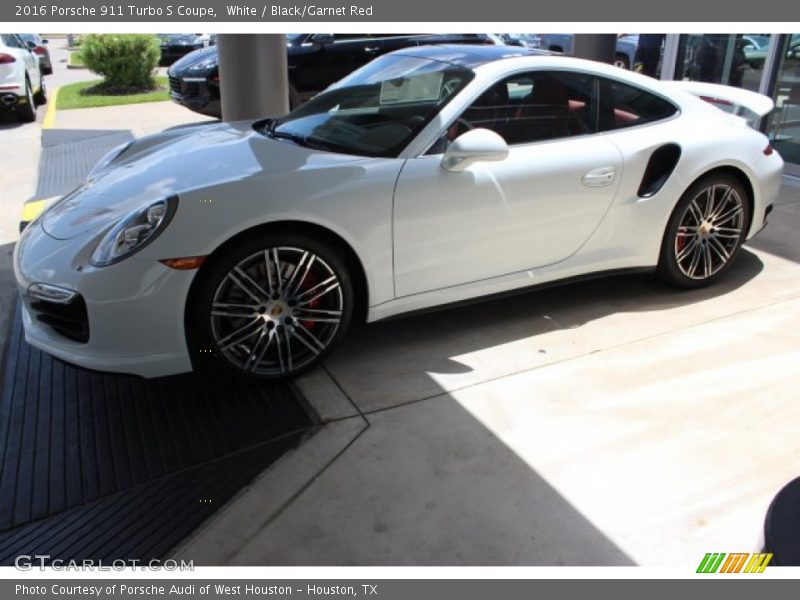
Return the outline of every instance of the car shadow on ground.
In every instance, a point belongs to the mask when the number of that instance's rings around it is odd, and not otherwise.
[[[507,398],[508,388],[496,387],[456,400],[454,390],[574,356],[572,333],[612,317],[602,334],[606,344],[617,336],[620,344],[658,334],[658,321],[667,321],[660,332],[690,327],[714,316],[681,314],[662,318],[659,313],[678,307],[701,307],[706,301],[733,293],[756,277],[765,267],[759,257],[745,248],[730,271],[714,286],[689,291],[672,288],[645,274],[612,277],[524,293],[474,304],[372,324],[355,331],[324,365],[370,424],[327,470],[251,543],[244,544],[231,564],[446,565],[630,565],[640,561],[673,562],[684,538],[673,539],[670,558],[654,558],[647,553],[666,540],[655,519],[647,519],[647,477],[668,479],[672,463],[655,461],[644,475],[632,449],[654,440],[646,436],[669,435],[658,417],[647,414],[614,419],[609,411],[570,414],[576,382],[563,382],[564,398],[558,398],[559,382],[550,391],[522,388]],[[547,468],[583,473],[580,482],[565,489],[556,487]],[[595,463],[597,473],[640,473],[611,485],[604,477],[584,472],[587,457]],[[506,430],[502,438],[482,420],[481,410],[492,412]],[[645,546],[633,529],[654,527],[652,543]],[[567,440],[575,459],[558,454],[556,440]],[[594,352],[583,338],[577,357]],[[619,511],[625,504],[636,508],[629,519]]]
[[[678,289],[663,283],[650,274],[621,275],[530,291],[467,305],[379,322],[356,329],[328,359],[327,368],[349,395],[365,403],[360,407],[365,411],[393,406],[444,393],[431,376],[465,375],[462,379],[454,378],[454,386],[459,387],[533,368],[574,355],[564,347],[569,341],[548,335],[556,331],[578,330],[588,324],[616,314],[629,313],[652,313],[657,322],[658,312],[681,306],[702,304],[706,300],[731,293],[758,275],[763,268],[762,260],[745,248],[729,271],[716,283],[708,287],[691,290]],[[514,352],[498,352],[479,365],[481,372],[460,357],[507,344],[518,344]],[[620,321],[619,341],[629,341],[659,331],[651,327],[641,333],[635,330],[636,325]],[[585,354],[597,348],[586,347]]]
[[[14,111],[5,109],[0,112],[0,131],[16,129],[29,124],[25,122],[22,122]]]

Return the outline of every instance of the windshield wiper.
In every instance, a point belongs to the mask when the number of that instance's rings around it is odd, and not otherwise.
[[[273,139],[286,139],[305,147],[311,147],[304,136],[302,136],[288,132],[280,131],[275,130],[279,119],[272,119],[264,131],[267,136]]]

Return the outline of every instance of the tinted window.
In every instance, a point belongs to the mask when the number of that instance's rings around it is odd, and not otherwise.
[[[465,131],[474,128],[486,128],[498,133],[509,144],[522,144],[596,132],[596,107],[593,76],[578,73],[537,71],[510,77],[494,85],[475,101],[447,133],[450,141]]]
[[[648,123],[670,117],[677,113],[677,108],[669,102],[659,97],[634,86],[615,81],[600,78],[600,106],[599,125],[600,131],[608,131]]]
[[[16,35],[10,34],[4,34],[1,36],[4,44],[9,47],[20,48],[25,48],[24,44]]]

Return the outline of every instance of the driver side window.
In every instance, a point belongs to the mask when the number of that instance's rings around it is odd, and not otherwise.
[[[596,132],[596,88],[593,77],[583,73],[551,71],[535,71],[512,76],[495,84],[474,101],[448,129],[441,140],[435,145],[438,152],[443,152],[447,145],[466,131],[477,128],[489,129],[500,135],[509,145],[524,144]]]

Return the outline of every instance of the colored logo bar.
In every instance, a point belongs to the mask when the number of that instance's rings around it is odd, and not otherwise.
[[[697,573],[763,573],[773,557],[773,553],[706,553],[696,570]]]

